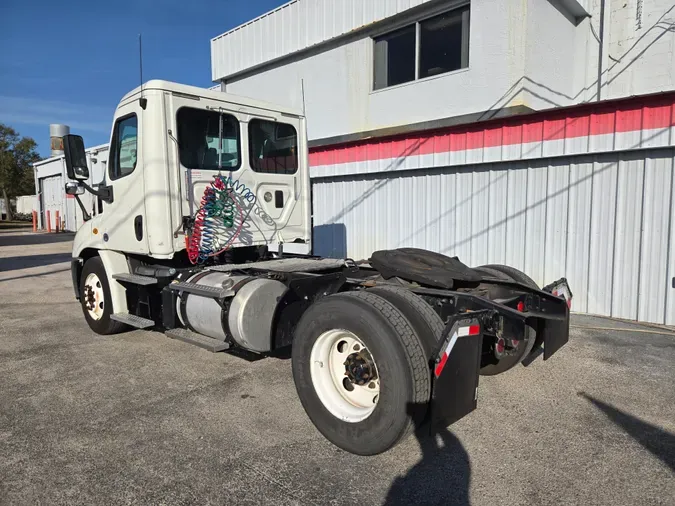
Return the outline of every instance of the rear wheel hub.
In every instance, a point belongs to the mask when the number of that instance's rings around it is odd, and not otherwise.
[[[361,386],[365,385],[371,381],[377,379],[377,373],[375,365],[369,352],[365,349],[362,351],[353,353],[349,355],[344,363],[346,371],[345,373],[352,383]]]

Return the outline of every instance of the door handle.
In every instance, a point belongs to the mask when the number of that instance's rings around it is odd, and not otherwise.
[[[143,220],[142,215],[139,215],[135,217],[134,221],[134,225],[135,235],[137,240],[140,241],[143,239]]]
[[[283,208],[284,206],[284,201],[283,192],[280,190],[276,190],[275,193],[275,207],[278,208]]]

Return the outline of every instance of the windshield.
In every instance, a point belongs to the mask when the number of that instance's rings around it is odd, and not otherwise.
[[[177,111],[177,122],[178,140],[181,164],[190,169],[217,170],[221,168],[228,171],[236,170],[240,167],[239,140],[239,124],[235,116],[215,111],[183,107]],[[222,145],[218,146],[221,135],[221,116],[222,118]]]

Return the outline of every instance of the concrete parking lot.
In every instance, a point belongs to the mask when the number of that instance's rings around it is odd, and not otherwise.
[[[502,376],[481,379],[478,410],[432,439],[411,438],[390,452],[377,457],[355,457],[332,446],[313,427],[297,400],[288,359],[268,358],[251,362],[226,354],[213,354],[154,332],[136,331],[109,337],[97,336],[88,329],[72,293],[69,264],[72,235],[39,234],[0,229],[0,504],[205,504],[268,505],[417,504],[528,505],[561,504],[606,505],[675,504],[675,335],[669,330],[591,317],[574,316],[570,343],[545,364],[540,358],[528,368],[520,367]]]

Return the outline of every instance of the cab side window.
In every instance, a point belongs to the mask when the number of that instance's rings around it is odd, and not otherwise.
[[[137,121],[137,115],[134,114],[118,119],[115,125],[112,142],[109,163],[109,174],[111,180],[119,179],[132,173],[136,167],[137,159],[138,142]]]
[[[289,124],[257,119],[252,119],[249,123],[249,148],[251,168],[256,172],[263,173],[294,174],[298,168],[298,139],[295,127]]]

